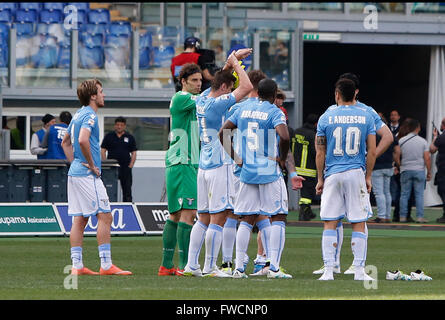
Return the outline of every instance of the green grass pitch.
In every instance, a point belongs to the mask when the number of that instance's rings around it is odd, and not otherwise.
[[[386,230],[369,228],[367,265],[375,266],[378,273],[377,288],[365,288],[363,281],[354,281],[352,275],[335,274],[335,281],[317,281],[318,276],[311,273],[322,265],[321,252],[321,227],[287,227],[286,242],[281,264],[287,271],[293,275],[293,279],[268,279],[264,277],[243,279],[217,278],[160,277],[156,275],[161,261],[162,241],[161,236],[141,237],[118,236],[112,238],[112,262],[121,267],[132,271],[134,275],[129,277],[109,276],[82,276],[77,278],[77,289],[67,289],[64,285],[68,280],[64,268],[71,263],[69,238],[65,237],[0,238],[0,300],[40,299],[57,300],[114,300],[180,300],[184,299],[199,300],[222,300],[226,299],[245,300],[291,300],[362,299],[366,300],[445,299],[445,257],[443,250],[445,239],[445,231],[401,230]],[[432,277],[434,281],[385,281],[385,271],[399,269],[407,273],[420,269]],[[100,265],[95,237],[86,237],[84,243],[84,265],[97,272]],[[341,258],[342,272],[353,262],[350,244],[351,228],[344,228],[345,235]],[[254,234],[250,241],[249,256],[253,259],[256,253],[256,235]],[[251,261],[246,272],[251,273],[253,266]],[[201,265],[203,260],[204,247],[201,252]],[[289,215],[291,221],[295,215]],[[72,281],[68,284],[74,286]]]

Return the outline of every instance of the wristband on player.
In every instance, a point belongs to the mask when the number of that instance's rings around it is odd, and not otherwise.
[[[290,178],[292,178],[297,176],[299,175],[295,172],[291,172],[290,174]]]

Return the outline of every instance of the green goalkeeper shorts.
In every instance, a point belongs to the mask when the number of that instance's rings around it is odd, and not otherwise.
[[[168,209],[170,213],[174,213],[182,209],[197,209],[197,173],[198,169],[191,165],[182,164],[179,164],[166,168],[165,174],[166,178],[166,189],[168,201]]]

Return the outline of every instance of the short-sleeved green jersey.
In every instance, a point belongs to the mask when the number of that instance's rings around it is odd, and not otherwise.
[[[196,113],[196,107],[195,102],[198,96],[184,91],[178,91],[172,98],[170,103],[171,125],[169,149],[167,151],[165,160],[166,168],[177,164],[191,164],[198,168],[199,160],[199,134]]]

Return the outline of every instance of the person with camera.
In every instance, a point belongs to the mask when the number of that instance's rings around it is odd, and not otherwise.
[[[200,40],[195,37],[187,37],[184,42],[184,52],[176,56],[172,59],[171,68],[172,77],[175,84],[175,88],[176,92],[181,91],[181,84],[178,79],[179,74],[183,66],[188,63],[195,63],[201,68],[202,72],[202,82],[201,93],[205,90],[210,87],[210,84],[213,79],[217,68],[215,62],[215,53],[213,50],[205,49],[200,49]]]

